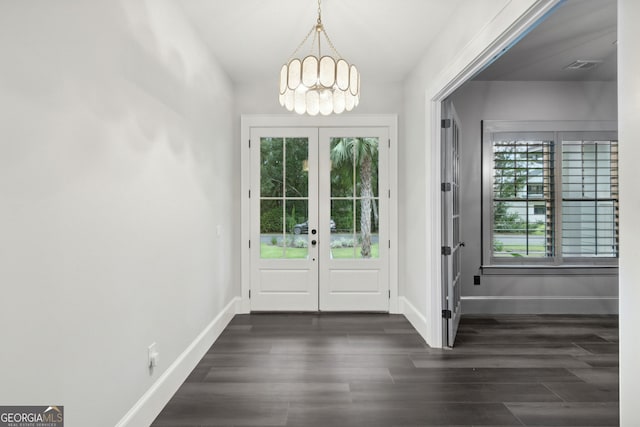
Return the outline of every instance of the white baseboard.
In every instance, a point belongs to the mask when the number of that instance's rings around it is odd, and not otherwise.
[[[411,324],[418,332],[425,341],[426,342],[433,347],[437,347],[434,343],[430,343],[429,341],[428,324],[426,318],[404,297],[398,297],[398,308],[400,313],[404,315]]]
[[[515,296],[479,296],[477,297],[462,297],[462,308],[463,314],[583,314],[618,314],[618,297],[537,297]]]
[[[198,363],[235,315],[241,302],[240,298],[236,297],[229,303],[215,319],[211,322],[167,369],[116,425],[116,427],[148,427],[162,410]]]

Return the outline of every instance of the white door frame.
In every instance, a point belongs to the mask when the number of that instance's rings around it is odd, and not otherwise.
[[[427,312],[424,320],[426,324],[416,328],[430,346],[441,348],[443,341],[442,269],[440,254],[442,218],[441,212],[441,132],[440,123],[442,116],[442,102],[466,82],[498,58],[517,42],[565,0],[538,0],[530,7],[523,11],[514,10],[515,16],[511,15],[506,9],[488,26],[457,56],[455,61],[443,70],[439,78],[425,93],[425,122],[428,151],[427,166],[427,192],[426,197],[428,201],[427,222],[431,222],[427,233],[431,237],[424,240],[431,243],[427,250]],[[504,26],[508,29],[499,34],[492,34],[491,30]],[[519,5],[511,4],[515,9]],[[494,40],[487,44],[486,40]]]
[[[388,128],[390,141],[389,156],[389,185],[391,192],[389,203],[389,233],[390,239],[389,260],[389,284],[390,290],[389,313],[398,313],[398,183],[397,175],[398,147],[397,115],[354,115],[319,117],[300,116],[288,114],[281,115],[241,115],[241,190],[240,194],[241,204],[241,302],[240,313],[250,313],[250,299],[251,255],[249,246],[251,218],[249,193],[251,189],[251,162],[249,142],[252,128],[257,127],[261,128],[310,127],[320,128],[327,127],[335,128],[364,127],[383,127]]]

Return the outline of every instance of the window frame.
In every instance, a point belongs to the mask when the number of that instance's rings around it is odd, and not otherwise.
[[[529,267],[537,271],[541,268],[546,269],[554,269],[604,267],[610,268],[618,266],[618,257],[562,257],[562,250],[562,147],[562,134],[576,135],[588,135],[587,140],[606,140],[617,141],[617,121],[510,121],[482,120],[481,159],[482,182],[481,187],[482,215],[481,219],[482,239],[482,268],[511,268],[516,271],[527,275]],[[552,221],[554,240],[553,257],[497,257],[493,255],[493,231],[494,173],[493,148],[494,134],[516,134],[525,141],[530,136],[534,141],[542,136],[552,138],[554,158],[553,183],[555,191],[552,199],[554,208]]]

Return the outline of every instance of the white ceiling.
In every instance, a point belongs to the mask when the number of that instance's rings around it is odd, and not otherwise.
[[[616,0],[569,0],[562,4],[544,21],[530,32],[505,54],[474,79],[477,80],[547,81],[615,81],[617,74],[617,51],[615,43],[617,36]],[[564,67],[577,60],[597,60],[603,62],[592,70],[565,70]]]
[[[366,80],[398,82],[404,79],[457,8],[476,0],[322,0],[322,15],[325,28],[339,52],[350,62],[356,64]],[[179,0],[179,4],[231,78],[236,83],[275,81],[281,67],[288,59],[315,23],[317,16],[317,0]],[[543,22],[475,79],[483,80],[616,80],[616,0],[568,0]],[[602,64],[591,71],[564,71],[565,66],[578,59],[603,60]]]
[[[322,0],[322,19],[326,30],[338,51],[348,61],[357,65],[364,78],[375,81],[402,81],[411,69],[421,58],[429,45],[450,16],[460,4],[475,0]],[[180,0],[180,5],[234,82],[277,81],[281,66],[287,61],[317,20],[317,0]]]

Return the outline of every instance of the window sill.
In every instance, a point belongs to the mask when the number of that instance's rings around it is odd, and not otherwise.
[[[564,275],[587,276],[618,276],[618,265],[563,265],[559,266],[553,265],[486,265],[481,267],[482,275],[532,275],[551,276]]]

